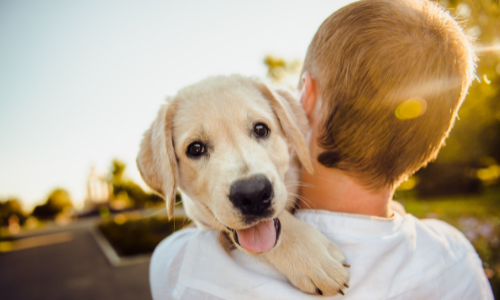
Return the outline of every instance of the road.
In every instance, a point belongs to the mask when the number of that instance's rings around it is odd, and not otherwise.
[[[29,240],[27,237],[24,249],[8,252],[0,253],[0,299],[4,300],[73,299],[97,300],[104,299],[108,300],[117,299],[121,300],[134,299],[151,299],[148,278],[148,262],[119,267],[112,267],[108,262],[87,228],[84,226],[57,233],[49,233],[44,236],[38,236]],[[29,243],[34,244],[38,243],[37,247],[29,246]]]

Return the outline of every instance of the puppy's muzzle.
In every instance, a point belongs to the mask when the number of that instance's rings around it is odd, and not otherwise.
[[[259,175],[243,180],[239,180],[233,183],[230,189],[229,198],[233,205],[241,211],[243,215],[247,216],[264,217],[268,216],[272,213],[271,209],[271,205],[274,194],[272,185],[265,175]]]

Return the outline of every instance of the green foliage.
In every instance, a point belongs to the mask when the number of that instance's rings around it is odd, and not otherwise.
[[[446,194],[450,195],[474,192],[478,192],[480,188],[479,184],[482,180],[483,185],[492,185],[500,183],[497,170],[500,163],[500,30],[500,2],[490,0],[444,0],[438,2],[449,10],[451,14],[461,20],[467,34],[473,36],[476,40],[476,51],[479,59],[476,72],[478,79],[473,82],[468,94],[459,112],[459,118],[446,141],[446,145],[442,148],[436,161],[415,174],[421,181],[416,187],[418,194],[427,197]]]
[[[132,255],[146,253],[151,253],[158,244],[165,238],[174,232],[185,227],[189,222],[188,218],[178,217],[169,221],[165,215],[141,219],[131,219],[122,221],[114,219],[108,219],[100,224],[99,228],[117,251],[122,256]]]
[[[68,191],[59,188],[54,190],[49,196],[45,203],[41,205],[36,206],[32,214],[35,217],[39,219],[44,219],[46,220],[55,218],[58,214],[63,212],[64,210],[73,206]]]
[[[152,206],[163,203],[165,201],[161,197],[155,194],[150,193],[146,193],[140,186],[135,183],[131,181],[126,181],[118,183],[113,183],[113,192],[114,196],[117,196],[124,192],[130,200],[132,200],[134,206],[140,208],[149,207],[147,206]]]
[[[122,182],[123,173],[124,173],[126,167],[125,163],[124,163],[117,159],[114,159],[112,162],[111,175],[111,181],[114,183]]]
[[[285,85],[292,89],[295,89],[299,79],[300,74],[299,73],[302,67],[302,62],[297,59],[291,60],[287,60],[281,57],[272,55],[266,55],[264,59],[264,63],[268,69],[267,76],[272,82],[273,84],[280,85]]]
[[[461,163],[455,162],[453,163],[436,163],[430,164],[425,168],[419,171],[416,175],[423,179],[416,186],[416,193],[421,198],[435,197],[438,196],[454,195],[477,194],[482,190],[482,184],[481,180],[477,178],[474,166],[469,163]]]
[[[157,205],[163,203],[164,201],[161,197],[155,194],[151,193],[147,193],[137,184],[130,180],[125,179],[123,175],[127,166],[121,161],[115,159],[112,163],[111,174],[111,182],[113,189],[113,194],[114,198],[119,198],[125,196],[131,202],[134,207],[139,208],[144,208]]]
[[[449,137],[446,141],[446,145],[441,151],[436,163],[447,162],[454,162],[483,163],[488,160],[492,164],[500,164],[500,112],[500,5],[498,1],[486,0],[439,1],[440,3],[449,9],[451,14],[454,15],[466,25],[465,32],[476,38],[476,50],[479,60],[477,64],[477,74],[478,80],[474,81],[464,102],[459,112],[459,117]]]
[[[20,224],[24,224],[26,217],[23,211],[19,200],[13,198],[5,201],[4,202],[0,201],[0,226],[8,226],[9,224],[9,219],[14,216],[18,220]]]

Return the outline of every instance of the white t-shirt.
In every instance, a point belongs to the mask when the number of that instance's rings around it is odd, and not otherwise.
[[[335,296],[342,300],[361,299],[413,299],[438,300],[453,299],[493,299],[491,288],[483,270],[481,261],[470,242],[455,228],[439,220],[420,220],[409,214],[403,216],[397,213],[389,219],[317,210],[299,210],[295,216],[313,226],[343,250],[351,267],[350,288],[345,290],[345,296]],[[201,300],[226,299],[230,300],[247,299],[312,299],[316,300],[326,298],[302,293],[262,257],[249,256],[238,250],[226,252],[219,242],[217,231],[202,231],[194,228],[180,231],[167,238],[156,249],[150,262],[150,283],[154,300],[170,299]]]

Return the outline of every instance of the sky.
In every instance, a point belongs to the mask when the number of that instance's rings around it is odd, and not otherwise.
[[[71,1],[1,0],[0,5],[0,201],[12,197],[19,198],[28,212],[34,205],[42,204],[53,189],[60,187],[69,190],[76,208],[81,208],[86,195],[86,180],[92,166],[103,172],[109,172],[112,159],[118,158],[127,164],[126,174],[136,182],[145,186],[135,165],[135,160],[142,135],[153,120],[159,107],[167,95],[173,95],[182,87],[212,75],[237,73],[250,76],[266,77],[266,69],[262,60],[267,53],[290,59],[303,59],[309,43],[320,24],[334,11],[352,1],[313,0],[305,1],[190,1]]]

